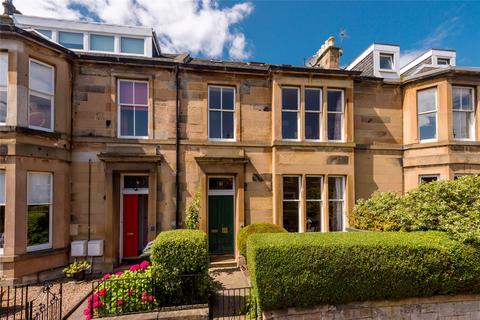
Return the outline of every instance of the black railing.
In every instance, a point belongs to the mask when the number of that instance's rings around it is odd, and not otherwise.
[[[181,276],[169,276],[168,278],[156,277],[142,277],[114,279],[110,279],[98,281],[92,283],[92,294],[87,301],[88,307],[85,313],[90,315],[91,318],[96,318],[153,311],[158,311],[170,307],[182,307],[208,304],[208,300],[210,283],[208,276],[204,275],[183,275]]]
[[[262,319],[262,316],[257,304],[257,300],[252,296],[252,287],[243,287],[245,288],[222,289],[218,290],[213,294],[211,295],[209,305],[209,313],[210,319],[228,319],[232,320],[249,319]]]
[[[0,319],[11,320],[60,320],[62,316],[62,283],[55,285],[48,283],[37,285],[4,286],[0,287]]]

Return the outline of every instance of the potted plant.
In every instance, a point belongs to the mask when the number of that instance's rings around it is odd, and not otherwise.
[[[63,271],[67,277],[72,277],[76,281],[83,281],[85,278],[85,271],[91,268],[91,264],[86,261],[84,261],[78,262],[80,261],[76,261],[67,266]]]

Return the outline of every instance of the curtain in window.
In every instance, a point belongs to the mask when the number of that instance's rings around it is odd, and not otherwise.
[[[6,53],[0,53],[0,123],[6,123],[7,103],[7,87],[8,65],[8,57]]]

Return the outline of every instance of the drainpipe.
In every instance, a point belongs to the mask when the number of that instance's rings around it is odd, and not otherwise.
[[[180,71],[180,67],[178,64],[175,68],[176,97],[176,143],[175,141],[176,149],[176,172],[175,176],[176,196],[176,210],[175,225],[176,229],[180,229],[180,184],[179,177],[180,163],[179,165],[180,159],[180,103],[179,99],[180,99],[179,95],[180,75],[179,76]]]
[[[92,240],[91,239],[91,167],[92,161],[93,160],[89,159],[88,166],[88,241]]]

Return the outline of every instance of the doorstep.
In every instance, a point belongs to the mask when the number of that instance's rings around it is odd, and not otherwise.
[[[209,255],[209,268],[235,268],[238,266],[237,261],[233,255]]]

